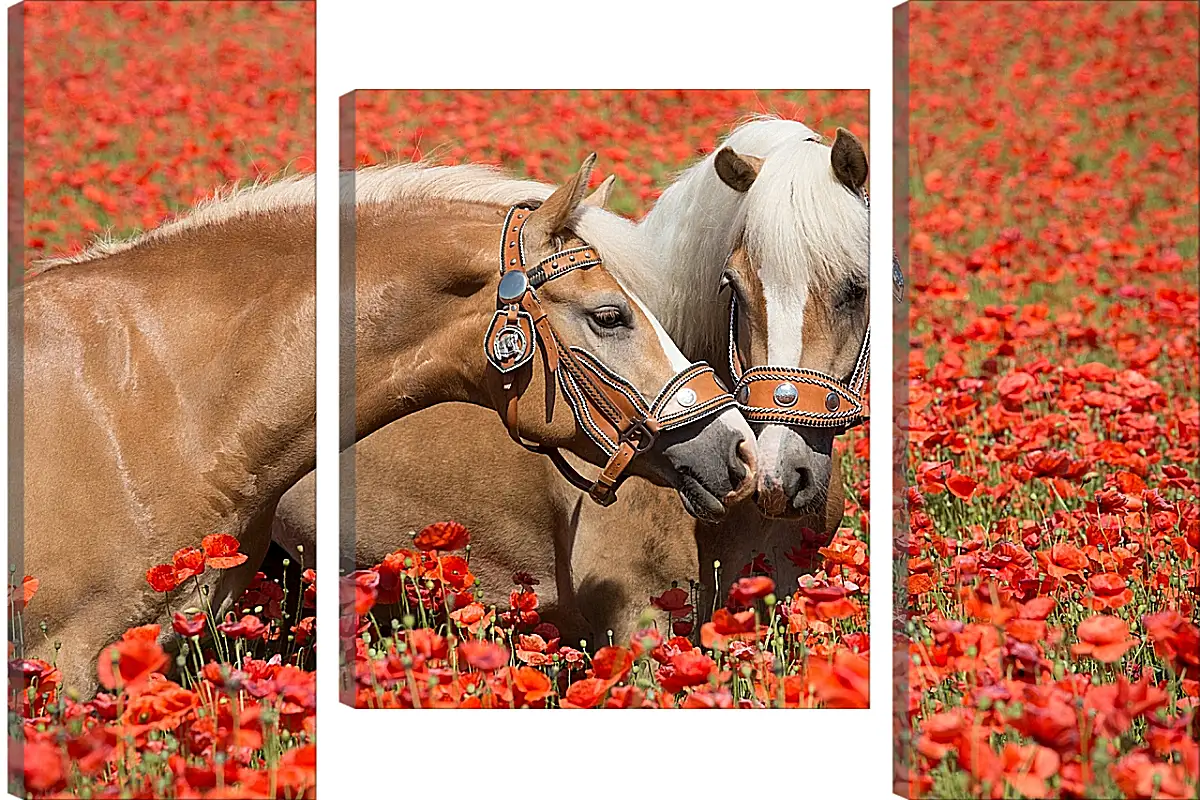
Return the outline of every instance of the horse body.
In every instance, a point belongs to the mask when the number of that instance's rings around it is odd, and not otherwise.
[[[247,584],[268,545],[270,520],[280,495],[315,465],[315,231],[310,182],[288,181],[286,200],[254,211],[255,191],[244,193],[204,212],[219,221],[203,226],[178,224],[124,246],[104,248],[46,267],[9,299],[24,304],[25,331],[24,376],[24,569],[42,583],[25,614],[25,655],[53,661],[56,641],[63,645],[57,659],[67,685],[88,696],[94,691],[96,659],[100,649],[133,625],[168,622],[168,604],[146,584],[146,569],[215,532],[237,537],[249,559],[242,568],[204,573],[207,603],[193,583],[172,594],[170,608],[197,607],[223,611]],[[35,629],[44,620],[46,637]]]
[[[719,589],[711,571],[714,560],[723,563],[723,579],[735,574],[758,551],[772,557],[781,586],[788,591],[804,568],[783,555],[803,542],[805,527],[827,540],[843,518],[843,498],[837,462],[832,460],[823,505],[786,519],[768,519],[753,503],[734,506],[718,524],[701,523],[686,514],[672,493],[643,482],[628,482],[620,502],[606,509],[589,503],[542,460],[511,445],[480,409],[454,404],[430,409],[381,430],[355,445],[355,552],[358,565],[368,567],[407,543],[407,533],[439,519],[456,519],[473,531],[471,564],[482,585],[486,602],[504,604],[517,570],[537,578],[543,618],[555,623],[566,637],[597,641],[610,629],[618,639],[635,629],[649,598],[670,587],[672,581],[700,583],[702,609],[709,609]],[[719,366],[727,363],[729,304],[716,293],[727,256],[737,248],[746,231],[746,195],[719,183],[711,156],[690,169],[664,193],[646,219],[627,233],[650,258],[654,268],[619,275],[642,298],[685,352]],[[281,500],[272,535],[287,549],[314,540],[315,477],[307,476]],[[796,148],[815,135],[807,127],[792,121],[766,120],[743,126],[730,141],[768,163],[779,148]],[[766,293],[777,293],[787,274],[787,264],[779,264]],[[760,307],[752,326],[765,329],[766,309]],[[829,148],[806,144],[819,151],[829,172]],[[779,224],[793,224],[785,204]],[[827,178],[826,194],[843,190]],[[808,226],[814,225],[812,209],[805,209]]]

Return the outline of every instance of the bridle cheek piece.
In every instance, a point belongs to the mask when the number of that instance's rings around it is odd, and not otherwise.
[[[852,375],[846,383],[819,371],[794,367],[756,366],[743,370],[737,346],[737,300],[734,292],[730,306],[729,362],[731,376],[736,383],[734,394],[743,416],[750,422],[780,424],[810,428],[835,429],[840,434],[869,420],[864,391],[869,371],[870,331],[868,326]]]
[[[511,206],[505,218],[501,243],[501,277],[497,293],[497,310],[484,338],[484,351],[489,362],[501,375],[506,396],[505,421],[513,440],[530,450],[548,455],[564,477],[602,505],[611,505],[629,464],[637,454],[649,450],[662,432],[679,428],[736,406],[736,401],[719,382],[713,369],[702,361],[690,365],[669,380],[652,402],[647,402],[635,386],[583,348],[564,346],[537,298],[536,290],[547,282],[578,269],[587,269],[604,263],[595,248],[585,245],[556,252],[527,269],[523,233],[533,209],[529,203]],[[519,432],[520,378],[530,369],[540,341],[547,370],[556,377],[549,390],[559,387],[579,426],[609,459],[597,479],[592,482],[578,473],[556,448],[526,443]]]

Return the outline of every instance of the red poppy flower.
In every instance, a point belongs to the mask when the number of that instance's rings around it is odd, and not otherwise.
[[[315,640],[315,616],[308,616],[299,620],[294,630],[295,640],[298,647],[304,647]]]
[[[170,564],[157,565],[149,569],[146,574],[146,579],[151,588],[158,592],[169,592],[178,587],[178,583],[176,570],[174,566]]]
[[[568,708],[583,709],[596,707],[604,697],[609,688],[608,682],[597,678],[586,678],[570,684],[560,701],[561,708]]]
[[[1037,745],[1019,745],[1009,741],[1001,752],[1001,765],[1003,779],[1014,789],[1027,797],[1033,798],[1046,796],[1048,779],[1057,773],[1060,765],[1060,758],[1056,752],[1048,748]]]
[[[466,559],[456,555],[440,557],[439,561],[443,580],[446,585],[457,591],[463,591],[474,585],[475,577],[470,571]],[[534,594],[527,590],[524,594]]]
[[[869,661],[862,656],[846,650],[838,650],[831,661],[818,658],[809,658],[807,680],[815,696],[828,708],[867,708],[869,704]]]
[[[969,501],[978,486],[978,482],[967,476],[956,472],[946,479],[946,486],[953,495],[964,501]]]
[[[690,636],[695,627],[693,621],[684,619],[685,620],[676,620],[672,622],[671,629],[673,635],[683,637]]]
[[[1190,671],[1195,675],[1200,665],[1200,627],[1188,621],[1176,610],[1170,609],[1143,616],[1142,621],[1158,655],[1171,663],[1176,672]]]
[[[188,616],[180,612],[176,612],[173,617],[173,628],[180,636],[189,637],[200,636],[204,631],[207,620],[207,615],[201,612],[196,614],[189,619]]]
[[[707,683],[717,668],[714,660],[695,649],[677,653],[657,671],[657,677],[664,690],[672,694],[677,693],[688,687]]]
[[[233,638],[243,638],[250,640],[265,638],[269,628],[255,615],[245,615],[240,620],[234,621],[233,616],[229,615],[228,619],[217,626],[219,631]]]
[[[473,635],[481,629],[491,623],[495,616],[494,610],[488,611],[481,603],[473,602],[463,607],[454,609],[449,615],[457,624],[464,627]]]
[[[710,687],[703,687],[688,694],[681,707],[688,709],[724,709],[733,708],[733,701],[731,692],[726,688],[722,687],[714,689]]]
[[[1117,573],[1106,572],[1093,575],[1088,579],[1087,584],[1094,594],[1090,597],[1081,598],[1081,604],[1090,609],[1096,611],[1121,608],[1133,600],[1133,592],[1128,587],[1127,581]]]
[[[997,384],[997,390],[1006,405],[1019,407],[1020,403],[1029,397],[1029,393],[1037,384],[1036,378],[1026,372],[1019,371],[1002,377]]]
[[[200,575],[205,570],[205,556],[204,551],[198,548],[182,548],[175,553],[172,559],[176,574],[175,579],[177,583],[181,584],[188,579]]]
[[[729,605],[736,607],[745,607],[750,605],[757,599],[765,597],[775,591],[775,581],[763,575],[739,579],[731,588],[729,595]]]
[[[509,657],[509,651],[505,647],[491,642],[476,640],[468,640],[459,644],[458,650],[468,664],[475,669],[484,672],[494,671],[507,664]]]
[[[1126,732],[1136,718],[1149,715],[1157,709],[1165,706],[1169,700],[1167,694],[1151,683],[1149,675],[1143,675],[1141,679],[1132,683],[1123,675],[1118,675],[1115,683],[1108,683],[1091,687],[1084,699],[1084,708],[1097,712],[1097,728],[1115,740]]]
[[[414,537],[414,546],[418,549],[423,551],[436,550],[447,551],[465,548],[470,540],[469,533],[465,527],[455,521],[435,523],[425,527]]]
[[[174,730],[200,706],[200,696],[160,676],[151,676],[141,691],[131,698],[121,719],[134,733],[152,730]],[[248,720],[244,720],[242,724],[247,724]]]
[[[36,592],[40,584],[39,580],[30,576],[24,576],[19,592],[14,592],[14,588],[10,584],[9,591],[9,603],[15,607],[15,610],[21,610],[26,607]]]
[[[1138,639],[1130,637],[1127,623],[1116,617],[1105,615],[1096,615],[1083,620],[1079,624],[1077,630],[1079,642],[1071,647],[1072,655],[1089,655],[1102,662],[1111,663],[1119,660],[1126,651],[1138,643]]]
[[[144,684],[153,673],[162,671],[169,663],[168,657],[156,641],[158,626],[147,626],[131,637],[129,632],[122,640],[104,649],[100,654],[97,665],[97,674],[101,685],[110,690],[135,687]],[[151,628],[155,630],[153,638],[143,635]]]
[[[512,580],[513,583],[521,586],[528,591],[534,586],[541,583],[529,573],[524,571],[514,573]]]
[[[1110,770],[1113,780],[1126,797],[1151,797],[1164,800],[1191,800],[1196,797],[1194,776],[1188,776],[1183,764],[1167,764],[1154,761],[1146,752],[1133,752],[1120,759]]]
[[[645,692],[636,686],[626,685],[612,688],[604,705],[605,708],[614,708],[623,709],[647,707],[647,701]]]
[[[640,658],[645,654],[650,652],[662,646],[663,641],[661,633],[655,628],[647,628],[636,631],[632,634],[630,640],[630,645],[635,659]]]
[[[915,597],[934,591],[935,585],[933,580],[929,575],[922,573],[918,573],[909,576],[907,583],[908,595]]]
[[[553,693],[552,684],[548,676],[536,669],[526,666],[522,666],[512,671],[513,685],[522,699],[521,705],[537,704],[543,701]]]
[[[225,569],[235,567],[247,561],[247,556],[239,552],[240,544],[236,538],[227,534],[219,533],[205,536],[201,543],[208,566],[218,569]]]
[[[347,595],[352,598],[354,613],[361,616],[370,612],[377,602],[378,598],[378,586],[380,582],[380,573],[374,570],[358,570],[342,579],[343,593],[344,602]]]
[[[866,562],[867,554],[865,543],[857,539],[851,539],[847,537],[836,537],[828,546],[819,548],[818,553],[831,563],[844,566],[861,566]]]
[[[633,663],[633,656],[626,648],[618,646],[607,646],[599,650],[593,658],[592,663],[594,677],[607,681],[613,684],[620,682],[629,672]]]
[[[1063,542],[1057,542],[1047,551],[1040,551],[1036,553],[1036,557],[1043,570],[1057,578],[1069,578],[1082,581],[1083,570],[1087,568],[1089,563],[1086,555],[1076,546]]]
[[[693,608],[688,602],[690,598],[688,591],[675,587],[664,592],[657,597],[652,597],[649,602],[652,606],[668,613],[673,616],[683,616],[691,613]]]
[[[25,742],[22,746],[22,759],[20,763],[24,777],[24,786],[27,791],[43,793],[54,792],[65,786],[67,774],[67,765],[62,752],[54,745],[43,742]]]
[[[115,730],[107,726],[95,725],[83,729],[80,734],[69,739],[66,744],[66,751],[71,761],[84,775],[93,776],[103,770],[114,751],[119,739]]]
[[[747,634],[755,634],[757,629],[756,613],[752,610],[735,613],[721,607],[714,614],[711,621],[701,626],[701,643],[705,648],[721,650],[727,650],[731,637],[737,637]]]

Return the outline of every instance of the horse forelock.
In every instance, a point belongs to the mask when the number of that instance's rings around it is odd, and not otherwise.
[[[772,294],[793,294],[783,305],[803,304],[810,291],[822,296],[845,280],[866,280],[869,226],[865,204],[835,180],[830,164],[830,147],[812,140],[819,136],[801,122],[773,117],[755,117],[740,125],[722,142],[740,154],[764,159],[762,171],[746,193],[735,192],[722,182],[713,164],[717,150],[684,171],[665,191],[639,227],[660,256],[655,290],[649,293],[653,309],[685,351],[693,355],[720,352],[728,332],[722,314],[698,313],[698,309],[712,300],[729,253],[741,242]]]
[[[799,123],[783,128],[784,119],[751,123],[734,134],[727,143],[739,151],[740,132],[757,133],[753,128],[762,125],[782,134],[774,146],[757,153],[747,146],[747,153],[765,159],[760,172],[747,194],[741,210],[742,238],[752,260],[769,282],[792,286],[803,285],[821,294],[848,280],[866,281],[868,269],[869,215],[864,202],[835,180],[830,163],[830,147],[807,138],[816,135]]]
[[[812,301],[827,303],[840,294],[845,283],[865,284],[869,274],[869,216],[865,201],[842,185],[832,173],[830,147],[814,138],[810,131],[798,129],[762,155],[763,165],[746,195],[743,211],[742,244],[762,286],[766,302],[769,363],[801,364],[805,313]]]

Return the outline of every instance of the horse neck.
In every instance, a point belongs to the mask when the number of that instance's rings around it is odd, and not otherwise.
[[[718,296],[718,284],[726,260],[736,243],[740,226],[741,196],[718,182],[709,158],[686,170],[663,194],[637,228],[654,254],[659,274],[641,289],[642,297],[684,353],[691,358],[703,359],[720,370],[727,360],[728,304]]]
[[[466,402],[496,409],[495,384],[489,380],[482,342],[495,307],[494,291],[499,262],[483,267],[479,254],[497,252],[505,209],[488,205],[435,201],[422,204],[359,204],[355,210],[354,306],[342,308],[346,319],[354,319],[354,398],[356,439],[360,439],[399,418],[442,402]]]

